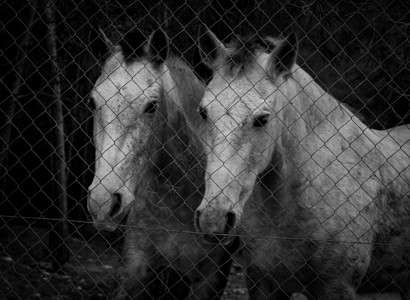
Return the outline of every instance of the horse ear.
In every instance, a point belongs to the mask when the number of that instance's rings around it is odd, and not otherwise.
[[[108,50],[112,53],[115,53],[116,49],[115,45],[110,41],[104,32],[101,28],[102,27],[99,27],[99,31],[102,38],[106,45]]]
[[[198,36],[198,43],[199,53],[202,61],[209,67],[213,69],[216,62],[220,56],[226,53],[226,49],[224,45],[216,36],[216,35],[205,26],[200,29]]]
[[[165,32],[161,29],[158,29],[152,33],[149,37],[147,47],[147,52],[150,56],[154,63],[158,64],[158,65],[163,63],[166,59],[168,55],[169,49],[169,40]]]
[[[288,37],[279,44],[272,52],[268,61],[268,72],[271,77],[276,80],[277,78],[289,75],[291,72],[292,68],[296,62],[297,52],[298,45],[296,35],[292,32]]]

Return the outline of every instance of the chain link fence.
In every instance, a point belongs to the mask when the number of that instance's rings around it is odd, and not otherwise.
[[[280,38],[295,32],[298,42],[297,63],[327,92],[352,109],[368,127],[374,130],[384,130],[410,123],[410,38],[410,4],[406,1],[288,0],[268,1],[210,0],[204,1],[184,0],[139,1],[119,0],[66,1],[44,0],[2,0],[1,4],[0,51],[0,299],[181,299],[185,298],[202,299],[315,299],[313,282],[322,280],[305,254],[304,237],[265,235],[253,227],[235,233],[229,243],[214,237],[204,237],[193,222],[205,191],[205,160],[203,151],[195,146],[196,137],[187,131],[188,125],[178,127],[158,101],[146,105],[144,113],[158,112],[157,125],[149,130],[151,137],[143,151],[150,159],[139,164],[142,177],[136,189],[131,191],[125,180],[116,193],[107,186],[122,178],[118,165],[111,165],[107,154],[119,149],[120,136],[107,147],[98,144],[98,136],[110,128],[112,121],[98,130],[95,110],[104,105],[116,116],[125,113],[101,102],[104,93],[96,83],[101,74],[109,77],[122,67],[135,81],[142,76],[153,76],[156,71],[149,66],[130,75],[127,64],[108,70],[107,59],[116,51],[115,44],[142,58],[153,32],[160,27],[169,38],[169,50],[184,63],[172,65],[207,84],[213,80],[212,71],[202,60],[197,38],[205,24],[225,45],[239,36]],[[409,299],[410,207],[401,206],[399,229],[381,233],[387,243],[368,245],[381,261],[371,261],[372,268],[364,278],[352,273],[350,284],[357,288],[361,299]],[[110,193],[109,221],[120,223],[114,231],[97,231],[86,203],[96,185]],[[278,261],[258,256],[251,245],[266,247]],[[261,219],[278,216],[279,212],[270,214],[261,207],[251,207]],[[305,260],[295,269],[286,269],[287,262],[301,257]],[[121,214],[127,195],[137,199],[129,204],[127,214]],[[279,252],[280,243],[291,243],[292,252]],[[149,95],[156,79],[149,84],[137,86]],[[97,170],[104,164],[111,168],[110,172],[97,175]],[[408,191],[394,203],[406,203],[410,200]],[[161,60],[163,51],[154,44],[151,49]],[[118,153],[118,164],[127,159],[127,153]],[[242,226],[253,226],[244,213]],[[400,142],[404,153],[410,136]],[[112,85],[122,89],[113,78],[107,78]],[[401,164],[409,166],[409,152]],[[162,139],[172,131],[173,141]],[[189,84],[181,78],[179,87]],[[255,262],[265,268],[252,268]],[[381,226],[381,219],[370,227]],[[312,281],[297,281],[308,276]],[[352,299],[348,294],[337,299]],[[266,226],[275,226],[274,220]],[[146,126],[137,122],[133,126]]]

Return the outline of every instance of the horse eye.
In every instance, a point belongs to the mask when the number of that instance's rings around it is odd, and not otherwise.
[[[255,127],[259,128],[264,127],[267,123],[269,119],[269,114],[264,114],[266,115],[263,115],[255,117],[254,124],[253,123],[254,127]]]
[[[207,119],[207,112],[205,108],[201,107],[199,109],[199,113],[202,119],[205,120]]]
[[[90,109],[90,110],[94,111],[96,108],[96,106],[94,98],[90,96],[88,99],[86,105],[87,103],[87,105]]]
[[[158,105],[158,101],[152,101],[148,103],[144,111],[144,113],[152,114],[153,113],[157,110]]]

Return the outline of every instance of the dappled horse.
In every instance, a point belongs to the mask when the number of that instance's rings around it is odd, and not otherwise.
[[[237,258],[247,269],[247,282],[252,299],[275,299],[300,291],[310,299],[358,299],[357,290],[365,274],[370,278],[391,267],[400,273],[410,265],[410,127],[404,126],[384,131],[369,129],[349,110],[321,88],[310,75],[296,64],[297,42],[294,33],[284,40],[264,39],[240,39],[225,46],[212,32],[206,30],[200,34],[199,45],[203,61],[214,70],[214,75],[206,90],[197,113],[198,117],[193,124],[204,145],[206,154],[205,191],[204,197],[196,212],[196,227],[209,242],[228,244],[232,236],[239,235],[244,244]],[[408,288],[408,276],[400,287],[404,293]],[[394,281],[394,275],[387,278]]]
[[[235,242],[227,247],[208,244],[198,237],[194,227],[194,213],[202,198],[204,181],[201,148],[188,126],[182,111],[196,109],[205,88],[185,62],[168,54],[168,39],[162,30],[155,31],[147,38],[137,30],[126,35],[119,45],[113,45],[102,32],[111,54],[103,65],[102,72],[91,94],[91,100],[94,107],[94,142],[96,149],[95,176],[89,188],[88,206],[96,228],[113,231],[126,217],[124,246],[121,263],[116,273],[119,285],[113,297],[118,298],[156,299],[162,297],[166,299],[182,299],[193,296],[197,299],[213,299],[221,296],[227,282],[231,263],[231,249],[235,249]]]

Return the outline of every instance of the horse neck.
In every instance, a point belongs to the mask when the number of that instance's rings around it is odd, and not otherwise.
[[[271,212],[281,212],[284,206],[289,213],[298,209],[296,198],[298,191],[305,189],[314,176],[322,172],[316,163],[314,156],[320,152],[325,142],[338,135],[337,131],[341,129],[343,124],[352,130],[354,125],[350,124],[353,115],[342,107],[332,96],[327,93],[304,71],[297,67],[289,78],[279,86],[278,98],[274,99],[273,103],[278,106],[274,109],[279,112],[270,127],[275,129],[280,128],[280,132],[273,134],[278,138],[271,140],[274,145],[270,165],[259,177],[260,181],[259,192],[262,196],[255,197],[257,202]],[[283,218],[278,216],[278,222],[285,222]],[[338,143],[337,139],[331,143]]]
[[[181,133],[183,128],[181,124],[169,124],[166,120],[162,120],[162,122],[158,128],[156,137],[154,139],[154,143],[151,150],[154,154],[148,162],[147,171],[146,175],[148,186],[145,190],[147,192],[143,198],[147,200],[145,204],[148,209],[159,210],[154,213],[169,214],[169,210],[176,205],[180,206],[185,203],[180,199],[181,189],[185,184],[184,174],[178,164],[179,158],[178,152],[183,152],[187,142],[185,135]],[[184,208],[181,213],[187,211]]]
[[[171,214],[175,217],[182,220],[192,213],[199,204],[199,200],[203,197],[198,197],[204,177],[203,170],[203,164],[199,159],[202,155],[197,155],[195,143],[193,143],[193,138],[180,112],[177,112],[180,116],[173,118],[171,123],[165,122],[161,134],[161,139],[160,146],[157,150],[155,160],[150,168],[153,175],[150,182],[151,196],[146,206],[155,209],[160,208],[160,212],[164,214]],[[173,211],[178,207],[177,212]]]
[[[197,127],[195,123],[199,120],[197,110],[205,89],[205,85],[198,79],[192,70],[185,62],[178,58],[170,56],[167,60],[162,73],[162,79],[167,109],[167,119],[169,127],[178,135],[175,140],[175,144],[179,145],[178,154],[179,154],[188,147],[198,155],[201,151],[202,147],[195,133]]]
[[[280,171],[285,178],[293,174],[297,174],[304,169],[314,168],[315,163],[311,158],[319,154],[323,156],[335,154],[341,152],[341,145],[354,140],[361,135],[367,128],[357,117],[328,93],[323,90],[304,70],[297,66],[296,67],[291,77],[279,87],[281,94],[285,95],[286,99],[286,103],[279,114],[278,122],[275,126],[281,127],[282,131],[278,140],[275,143],[279,146],[275,148],[276,155],[272,155],[274,160],[284,160],[283,169]],[[326,157],[319,157],[325,161]]]

